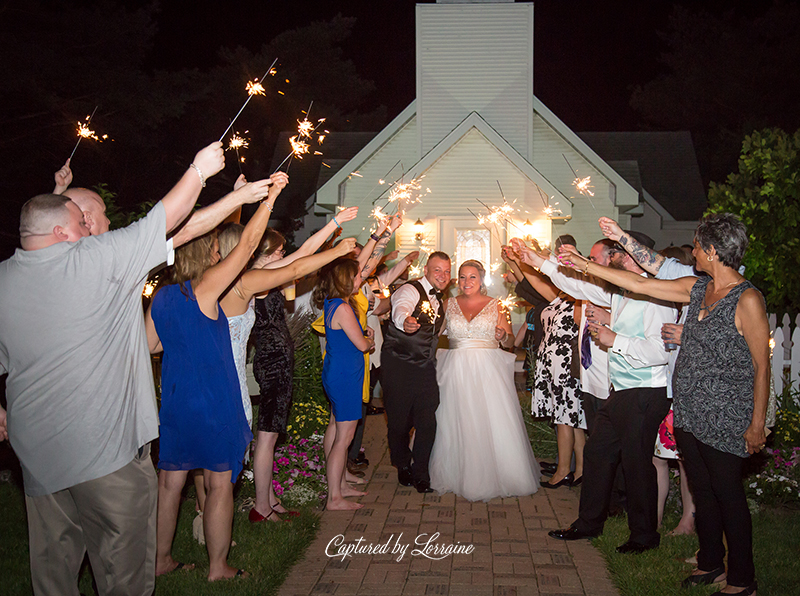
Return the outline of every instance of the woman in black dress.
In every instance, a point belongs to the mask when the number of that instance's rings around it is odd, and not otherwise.
[[[257,423],[258,429],[253,469],[256,492],[256,502],[249,515],[250,522],[271,521],[281,521],[277,514],[297,515],[283,508],[272,487],[274,452],[279,435],[286,431],[293,393],[294,345],[285,319],[283,294],[280,288],[272,289],[266,296],[255,299],[256,320],[251,334],[255,337],[256,349],[253,372],[260,389],[260,398]],[[357,214],[357,206],[342,211],[291,255],[285,256],[283,235],[270,227],[265,234],[254,267],[265,268],[277,268],[285,266],[297,259],[315,253],[325,241],[342,223],[352,220]]]
[[[766,440],[765,420],[769,389],[769,329],[764,300],[760,292],[738,272],[748,241],[745,225],[733,214],[715,214],[704,217],[696,231],[693,252],[698,270],[709,274],[700,278],[688,277],[670,281],[656,280],[600,266],[571,253],[562,258],[581,272],[602,278],[630,291],[669,301],[689,303],[673,384],[673,403],[675,433],[696,505],[696,527],[699,540],[698,567],[684,582],[685,587],[726,581],[727,586],[715,594],[754,595],[757,589],[752,549],[752,526],[742,481],[742,469],[746,457],[763,449]],[[727,577],[723,561],[725,553],[723,534],[728,544],[728,564]]]

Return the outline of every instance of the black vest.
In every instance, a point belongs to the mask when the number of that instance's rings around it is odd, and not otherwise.
[[[406,282],[415,287],[420,297],[411,315],[417,319],[421,326],[419,330],[412,334],[408,334],[396,327],[392,320],[385,328],[381,355],[386,354],[415,365],[422,365],[435,360],[435,354],[439,336],[439,332],[444,321],[443,299],[439,299],[437,314],[435,322],[431,322],[431,316],[421,311],[424,303],[430,304],[428,296],[422,284],[417,280]]]

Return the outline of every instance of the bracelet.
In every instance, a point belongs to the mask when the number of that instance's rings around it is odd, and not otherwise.
[[[202,187],[205,188],[206,186],[206,182],[205,177],[201,170],[200,169],[195,163],[191,163],[190,166],[192,168],[196,171],[200,179]]]
[[[335,216],[334,216],[332,220],[334,224],[335,223],[338,229],[342,227],[338,222]]]
[[[586,275],[589,275],[589,265],[591,261],[588,261],[587,259],[586,265],[583,272],[585,276]]]
[[[381,238],[374,233],[373,232],[370,236],[370,238],[376,242],[379,242]]]

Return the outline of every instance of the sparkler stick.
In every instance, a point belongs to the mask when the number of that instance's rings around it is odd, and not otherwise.
[[[493,233],[491,229],[486,226],[483,222],[483,218],[475,214],[472,210],[468,208],[468,212],[475,217],[479,224],[491,233],[489,234],[498,241],[498,243],[502,245],[502,243],[498,237]]]
[[[516,297],[510,294],[506,298],[497,300],[499,303],[506,316],[508,323],[511,324],[511,315],[510,310],[517,306]]]
[[[303,154],[308,154],[310,145],[306,140],[311,140],[311,137],[316,131],[326,120],[326,118],[320,118],[315,127],[308,119],[308,115],[313,105],[313,100],[306,112],[306,116],[303,121],[298,120],[298,134],[288,138],[292,149],[291,153],[280,163],[273,174],[279,171],[282,166],[288,161],[287,172],[291,164],[290,159],[294,157],[301,159]],[[321,154],[321,152],[315,151],[314,154]],[[319,136],[324,139],[324,135]],[[321,139],[317,141],[321,144]]]
[[[226,150],[235,150],[237,155],[237,161],[239,165],[240,172],[243,176],[243,172],[241,164],[244,161],[239,152],[239,148],[247,148],[249,145],[249,140],[242,136],[240,136],[238,132],[234,132],[229,142],[229,144]],[[245,131],[246,134],[249,131]]]
[[[219,139],[220,143],[224,139],[236,120],[242,112],[254,95],[264,95],[264,90],[262,84],[267,75],[271,72],[278,59],[277,56],[272,64],[262,77],[257,84],[249,81],[247,87],[248,93],[248,97],[236,115],[231,121],[231,123]]]
[[[398,160],[387,172],[383,178],[379,179],[378,183],[371,188],[364,196],[360,202],[359,206],[366,200],[377,187],[384,184],[386,179],[397,166],[402,164],[402,160]],[[364,177],[356,171],[351,173],[351,175],[355,175],[358,177]],[[373,203],[377,201],[380,196],[373,201]]]
[[[70,155],[69,160],[71,160],[75,153],[80,143],[83,138],[92,138],[94,135],[94,131],[89,130],[88,127],[99,106],[96,106],[90,116],[86,120],[86,124],[80,123],[78,125],[78,139]]]
[[[438,317],[438,313],[433,309],[431,304],[428,300],[422,302],[420,306],[420,313],[425,314],[428,318],[430,323],[435,325],[435,322]]]

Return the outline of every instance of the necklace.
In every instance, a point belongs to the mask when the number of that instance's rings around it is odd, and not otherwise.
[[[721,297],[710,305],[706,305],[705,295],[700,309],[701,311],[705,310],[706,312],[710,314],[711,310],[723,299],[729,294],[727,293]],[[736,280],[731,282],[719,289],[715,289],[714,294],[721,290],[723,290],[731,286],[735,286],[743,282]]]

